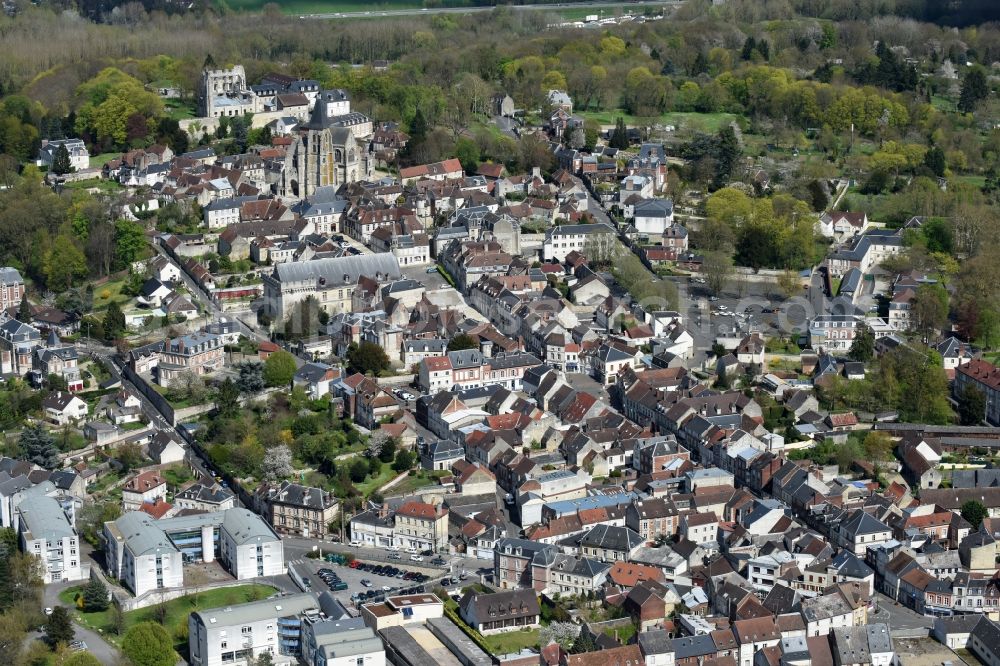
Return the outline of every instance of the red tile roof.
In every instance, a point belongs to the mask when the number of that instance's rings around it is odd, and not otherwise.
[[[462,174],[462,167],[460,162],[456,157],[442,162],[421,165],[405,168],[400,170],[400,179],[407,179],[425,176],[443,175],[457,172]]]
[[[126,482],[123,488],[125,490],[142,493],[166,483],[164,478],[154,471],[143,472]]]
[[[848,413],[836,414],[830,414],[828,417],[831,427],[842,427],[853,426],[858,424],[857,418],[853,412],[846,412]]]
[[[428,520],[433,520],[447,513],[447,509],[442,507],[440,510],[431,504],[415,501],[411,501],[402,505],[397,511],[397,515],[401,515],[413,518]]]
[[[153,503],[147,502],[143,503],[139,510],[148,514],[154,518],[159,519],[172,509],[172,505],[165,501],[158,499]]]
[[[644,663],[642,654],[637,644],[631,644],[625,646],[593,652],[567,655],[565,659],[566,666],[630,666],[639,666]]]
[[[653,566],[618,561],[611,569],[608,576],[611,581],[616,584],[625,587],[634,587],[639,580],[653,580],[659,582],[664,582],[664,578],[662,570]]]
[[[451,361],[446,355],[441,357],[429,357],[424,359],[428,371],[438,372],[451,369]]]
[[[993,364],[981,359],[973,359],[968,363],[957,368],[956,372],[987,386],[993,390],[1000,391],[1000,370]]]

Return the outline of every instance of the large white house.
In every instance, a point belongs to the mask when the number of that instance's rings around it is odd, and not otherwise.
[[[562,225],[553,227],[547,230],[543,246],[543,259],[556,261],[560,263],[564,262],[567,255],[574,251],[586,254],[585,249],[589,246],[597,246],[606,245],[610,247],[615,241],[615,230],[607,224],[592,224]]]
[[[813,318],[809,325],[809,345],[814,349],[843,352],[849,350],[857,333],[866,323],[864,317],[856,315],[821,315]]]
[[[661,236],[672,225],[674,217],[672,201],[668,199],[659,199],[651,198],[637,202],[634,206],[634,220],[633,224],[640,235]]]
[[[60,146],[65,146],[68,152],[71,170],[78,171],[88,169],[90,156],[85,144],[82,139],[73,138],[58,140],[43,140],[39,153],[37,165],[51,168],[55,160],[56,154]]]

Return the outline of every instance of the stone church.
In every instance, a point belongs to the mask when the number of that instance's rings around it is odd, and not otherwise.
[[[312,195],[318,188],[330,186],[336,188],[344,184],[368,178],[373,174],[374,159],[370,149],[370,140],[373,130],[371,120],[362,114],[350,111],[349,100],[343,90],[322,91],[316,102],[309,123],[299,126],[295,131],[292,145],[287,148],[281,175],[276,185],[276,195],[284,199],[301,199]]]

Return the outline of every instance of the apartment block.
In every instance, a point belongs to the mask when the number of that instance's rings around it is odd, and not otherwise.
[[[182,566],[184,562],[211,562],[218,559],[237,580],[284,574],[283,542],[263,519],[246,509],[233,508],[223,511],[156,520],[144,512],[130,512],[104,525],[106,564],[108,572],[138,596],[154,590],[184,587]]]
[[[319,617],[319,604],[313,594],[297,594],[238,605],[193,612],[189,618],[189,663],[193,666],[240,666],[269,653],[275,666],[298,664],[302,649],[302,629],[305,618]]]
[[[47,584],[67,580],[80,580],[85,578],[80,556],[79,539],[73,526],[59,501],[49,496],[39,496],[20,504],[17,509],[19,516],[18,534],[20,544],[23,552],[35,555],[40,559],[43,582]]]

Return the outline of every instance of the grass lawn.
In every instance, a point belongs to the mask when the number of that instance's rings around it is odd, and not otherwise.
[[[977,175],[967,175],[963,176],[959,176],[954,179],[959,182],[981,188],[985,185],[985,177]]]
[[[107,162],[113,159],[120,157],[122,153],[120,152],[110,152],[91,156],[90,159],[90,165],[92,168],[97,167],[102,167]]]
[[[162,470],[162,474],[170,486],[177,488],[193,479],[193,475],[182,465],[178,464]]]
[[[575,111],[576,114],[588,119],[592,119],[604,126],[613,127],[619,117],[624,118],[626,125],[634,125],[640,122],[644,124],[651,122],[674,125],[678,131],[691,130],[713,133],[718,131],[720,127],[737,119],[736,114],[722,113],[707,113],[669,112],[657,117],[650,118],[646,117],[639,118],[630,115],[621,109],[607,111]]]
[[[175,649],[182,654],[187,654],[187,624],[190,613],[195,611],[244,603],[255,599],[264,599],[275,592],[275,588],[266,585],[250,584],[210,590],[185,596],[166,602],[166,616],[163,625],[174,642]],[[72,612],[82,624],[100,633],[113,642],[117,643],[121,640],[113,631],[111,610],[89,613],[76,610]],[[160,623],[155,614],[155,607],[148,607],[125,613],[125,629],[141,622],[149,621]],[[71,609],[75,609],[74,596],[84,588],[80,586],[66,589],[59,594],[60,601]]]
[[[112,485],[121,479],[122,475],[116,471],[112,473],[109,473],[102,477],[96,482],[88,486],[87,492],[93,495],[104,493],[105,489]]]
[[[539,644],[539,633],[537,629],[510,632],[489,636],[484,636],[483,639],[490,648],[493,654],[501,655],[518,652],[524,648],[537,648]]]
[[[302,14],[373,11],[378,10],[387,10],[418,9],[423,6],[421,0],[383,0],[372,2],[366,2],[362,0],[277,0],[276,2],[285,14]],[[264,5],[268,4],[269,0],[226,0],[226,5],[230,8],[237,11],[261,11]]]
[[[87,442],[80,431],[72,430],[64,434],[61,429],[51,433],[57,445],[62,452],[69,452],[78,450],[87,446]]]
[[[801,350],[797,344],[791,340],[781,340],[777,338],[769,338],[765,345],[766,352],[777,354],[800,354]]]
[[[184,100],[174,98],[165,100],[165,107],[169,117],[176,120],[188,119],[197,117],[197,112],[196,103],[192,100]]]
[[[369,477],[364,481],[355,485],[363,496],[367,497],[394,478],[398,473],[392,469],[391,465],[383,463],[382,467],[378,476],[374,477]],[[394,487],[389,490],[394,492]],[[405,480],[401,482],[405,484]]]
[[[104,284],[95,286],[94,291],[94,301],[93,310],[98,311],[105,310],[113,300],[121,305],[128,303],[132,299],[127,295],[122,293],[122,288],[126,285],[124,280],[110,281]]]
[[[628,644],[632,637],[635,636],[637,630],[635,625],[631,623],[627,623],[620,627],[605,630],[604,634],[610,637],[615,638],[620,641],[623,645]]]
[[[421,470],[415,474],[407,477],[385,492],[390,496],[399,496],[411,494],[420,489],[436,485],[441,477],[448,475],[448,471],[429,471]]]
[[[74,181],[65,184],[65,188],[69,190],[87,190],[96,188],[104,193],[114,193],[124,188],[117,182],[100,178],[91,178],[86,180]]]

